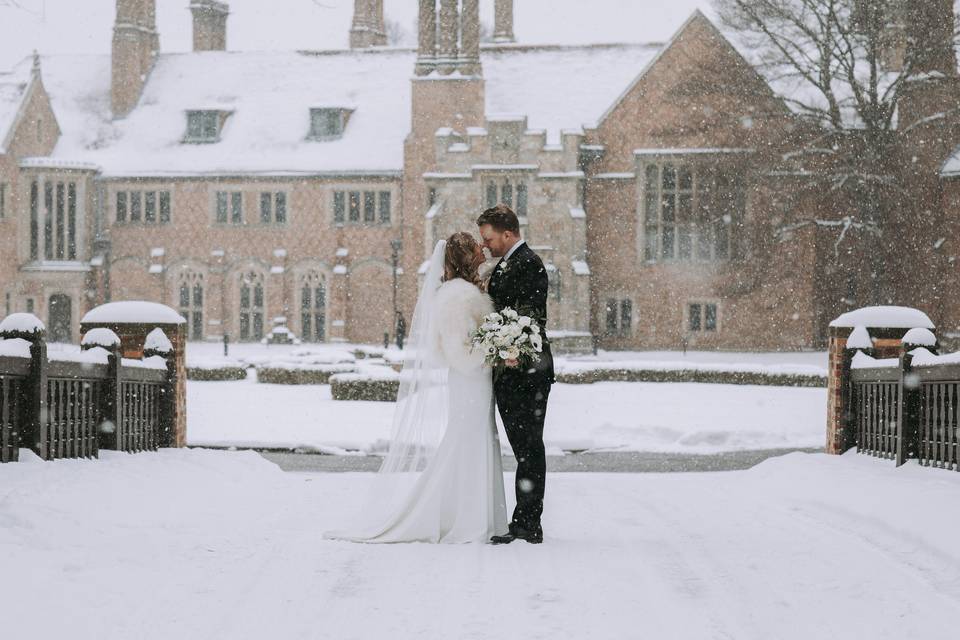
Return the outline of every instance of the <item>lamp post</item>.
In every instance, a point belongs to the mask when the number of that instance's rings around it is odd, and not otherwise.
[[[402,248],[402,240],[398,238],[391,241],[393,276],[393,293],[392,297],[393,307],[393,313],[394,331],[396,333],[398,313],[397,293],[398,289],[398,281],[399,255]]]

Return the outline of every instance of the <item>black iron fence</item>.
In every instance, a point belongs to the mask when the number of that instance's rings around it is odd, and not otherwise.
[[[0,355],[0,462],[16,461],[20,447],[32,449],[42,459],[73,458],[97,458],[100,448],[130,452],[152,450],[172,444],[174,385],[172,368],[163,354],[148,351],[142,361],[122,358],[118,338],[113,344],[93,345],[81,352],[48,355],[43,331],[0,333],[4,343],[20,349],[5,349],[20,353]]]
[[[920,360],[905,349],[897,360],[871,360],[861,357],[850,370],[849,389],[850,401],[846,427],[854,438],[859,452],[896,461],[898,467],[910,458],[917,459],[921,465],[960,471],[960,433],[958,429],[958,411],[960,403],[960,363],[950,358],[925,357]]]

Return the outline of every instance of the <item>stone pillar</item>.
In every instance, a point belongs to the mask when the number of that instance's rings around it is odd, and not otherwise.
[[[382,0],[355,0],[355,8],[353,22],[350,34],[350,47],[355,49],[387,45],[387,40],[384,20]]]
[[[436,69],[437,41],[437,25],[436,0],[419,0],[418,46],[418,59],[416,64],[415,73],[420,76],[428,75]]]
[[[479,0],[463,0],[461,23],[461,48],[459,62],[460,70],[463,75],[473,76],[481,74],[480,55],[480,25]]]
[[[441,4],[440,9],[438,59],[438,67],[441,74],[448,75],[457,69],[459,54],[459,13],[458,0],[440,0]]]
[[[108,328],[119,337],[121,344],[120,349],[122,357],[137,359],[143,358],[147,336],[158,327],[168,338],[172,347],[174,402],[174,412],[170,419],[172,434],[170,444],[174,447],[186,447],[186,353],[187,337],[185,320],[173,309],[155,303],[133,302],[116,302],[100,306],[90,311],[81,321],[81,334],[85,335],[94,328]],[[137,322],[131,322],[130,318],[136,318]]]
[[[159,37],[156,27],[155,0],[117,0],[115,22],[112,47],[111,104],[114,117],[121,118],[129,114],[138,102],[147,78],[154,65],[159,49]]]
[[[855,441],[850,437],[848,423],[852,415],[850,404],[850,365],[856,349],[849,349],[847,344],[853,330],[850,326],[832,326],[829,329],[828,377],[828,393],[826,453],[839,455],[855,445]],[[868,329],[873,345],[873,352],[868,354],[878,359],[896,358],[901,355],[902,340],[907,328],[869,327],[864,326]]]
[[[193,0],[190,5],[193,16],[193,51],[225,51],[227,46],[226,28],[229,9],[227,4],[214,0]]]
[[[495,19],[494,42],[501,43],[511,43],[515,42],[514,29],[514,0],[495,0]]]

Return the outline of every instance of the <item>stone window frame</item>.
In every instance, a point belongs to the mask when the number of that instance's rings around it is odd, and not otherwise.
[[[173,223],[173,189],[153,188],[145,188],[141,187],[136,189],[123,188],[114,190],[111,202],[113,209],[112,224],[118,226],[164,226]],[[137,216],[134,220],[134,199],[138,202]]]
[[[224,123],[231,112],[213,109],[192,109],[186,111],[187,127],[183,140],[184,144],[212,144],[220,142]]]
[[[268,330],[266,326],[267,310],[267,279],[263,270],[254,266],[249,266],[240,271],[236,279],[236,294],[237,340],[243,342],[258,342],[266,336]],[[247,331],[244,333],[245,323]]]
[[[722,331],[722,301],[712,298],[695,298],[685,301],[683,309],[683,333],[690,336],[717,335]],[[694,324],[692,313],[695,307],[699,308],[699,316]],[[709,314],[711,308],[714,315],[711,329]]]
[[[211,194],[211,207],[212,225],[220,227],[235,227],[246,226],[245,204],[244,189],[212,189]]]
[[[329,341],[331,285],[332,279],[330,270],[322,266],[311,266],[297,272],[295,282],[296,308],[299,312],[299,326],[301,340],[306,343],[325,343]],[[323,307],[316,306],[317,292],[323,290]],[[309,306],[305,306],[306,300],[304,293],[305,288],[310,290],[310,297]],[[322,322],[323,329],[318,336],[315,328]],[[309,317],[309,328],[306,321]]]
[[[693,264],[714,265],[742,260],[743,240],[733,231],[742,229],[747,216],[746,181],[742,169],[715,162],[695,162],[680,158],[666,157],[642,161],[638,171],[637,238],[638,255],[644,264]],[[733,195],[729,200],[737,200],[732,210],[727,208],[723,202],[717,206],[716,194],[726,189]],[[712,208],[722,209],[726,212],[709,219]],[[673,176],[669,183],[664,170],[671,167]],[[656,207],[656,216],[648,216],[651,206]],[[664,241],[669,237],[672,249]],[[688,201],[686,205],[680,204],[684,198]],[[656,170],[655,181],[651,171]],[[656,185],[654,190],[649,187],[652,183]]]
[[[529,180],[518,174],[501,174],[493,176],[487,176],[482,181],[482,189],[481,200],[484,204],[484,209],[488,209],[501,204],[507,204],[516,214],[522,224],[526,224],[529,211]]]
[[[285,226],[290,222],[289,193],[285,190],[261,190],[258,195],[258,208],[259,214],[258,219],[260,224],[265,226],[268,225]]]
[[[352,110],[341,107],[311,107],[309,111],[309,131],[307,139],[313,141],[329,141],[341,139],[343,135]]]
[[[393,188],[374,187],[359,185],[347,187],[337,187],[331,191],[331,204],[333,225],[337,227],[353,226],[364,227],[392,227],[395,219],[395,197]]]
[[[85,219],[84,206],[86,189],[83,181],[73,174],[36,174],[30,178],[28,200],[29,221],[27,229],[30,260],[36,262],[75,262],[81,259],[81,250],[85,241]]]
[[[186,331],[189,340],[202,340],[205,336],[204,319],[205,315],[206,289],[204,274],[196,269],[185,268],[177,277],[174,294],[178,304],[177,308],[179,313],[187,320]],[[186,304],[184,297],[186,293]]]
[[[633,332],[636,325],[636,310],[632,296],[612,293],[603,297],[603,304],[601,321],[602,333],[604,337],[613,338],[629,338],[633,336]]]

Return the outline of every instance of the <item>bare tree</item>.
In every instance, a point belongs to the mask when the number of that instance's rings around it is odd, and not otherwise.
[[[886,278],[880,243],[897,203],[906,195],[901,167],[895,161],[901,134],[915,123],[897,121],[898,109],[905,85],[921,71],[925,72],[938,44],[933,36],[926,42],[910,31],[911,17],[906,12],[917,10],[919,3],[896,0],[714,0],[722,25],[733,31],[752,62],[785,99],[808,129],[797,148],[783,156],[786,163],[810,178],[809,184],[825,185],[841,210],[831,219],[795,218],[779,230],[786,234],[802,225],[815,225],[836,235],[836,247],[857,235],[866,241],[870,256],[871,299],[880,300]]]

